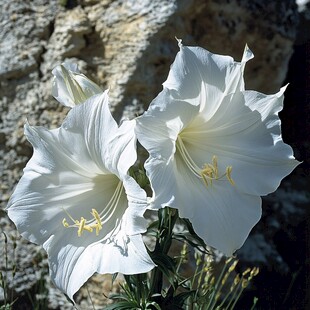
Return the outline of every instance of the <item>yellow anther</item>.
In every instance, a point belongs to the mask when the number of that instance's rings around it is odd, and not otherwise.
[[[207,187],[212,184],[213,180],[219,180],[226,176],[227,180],[229,181],[231,185],[235,185],[235,183],[232,178],[231,176],[232,170],[232,166],[227,166],[226,169],[225,173],[223,175],[219,175],[218,162],[217,156],[214,155],[212,158],[212,165],[211,163],[205,164],[200,172],[200,175],[202,179],[206,186]]]
[[[89,225],[84,225],[83,229],[89,232],[92,232],[93,231],[93,227],[92,227]]]
[[[69,226],[68,222],[67,221],[65,217],[62,222],[63,226],[66,228],[70,227]]]
[[[95,221],[96,219],[96,223],[91,225],[92,228],[95,228],[96,232],[97,237],[99,234],[99,232],[102,228],[102,224],[100,216],[98,212],[96,211],[98,210],[92,209],[92,212],[91,212],[94,218]]]
[[[255,267],[251,270],[250,277],[252,277],[256,276],[259,272],[259,267]]]
[[[248,286],[249,282],[247,279],[243,279],[242,282],[242,288],[246,288]]]
[[[97,224],[95,228],[96,230],[96,236],[100,235],[99,234],[99,232],[102,228],[103,227],[98,225],[100,224]]]
[[[234,280],[234,285],[237,285],[240,281],[240,277],[241,276],[237,275]]]
[[[93,231],[93,227],[89,225],[86,225],[86,219],[83,217],[82,216],[80,221],[75,221],[78,222],[78,231],[77,233],[79,237],[81,236],[84,230],[91,232]]]
[[[227,166],[226,171],[226,176],[231,185],[233,185],[234,187],[235,183],[232,178],[231,176],[232,170],[232,166]]]
[[[93,217],[93,219],[91,220],[87,220],[83,217],[82,216],[80,220],[75,220],[67,211],[63,209],[64,211],[69,217],[73,223],[73,224],[70,225],[67,221],[65,217],[62,222],[62,223],[64,227],[69,228],[78,228],[78,229],[77,233],[79,237],[83,235],[83,231],[93,232],[94,228],[96,233],[97,237],[99,234],[99,232],[102,228],[102,221],[99,213],[94,209],[92,209],[91,213]]]
[[[240,276],[237,274],[233,281],[232,285],[231,285],[230,289],[231,293],[240,282]]]
[[[95,229],[96,233],[96,236],[100,235],[99,234],[99,232],[102,228],[102,226],[101,226],[97,223],[95,224],[90,225],[92,226],[88,226],[92,229]]]
[[[248,268],[241,274],[244,276],[251,272],[251,270],[252,269]]]
[[[212,163],[214,171],[215,177],[216,178],[218,178],[218,167],[217,160],[217,156],[214,155],[212,158]]]
[[[209,183],[212,184],[212,180],[217,179],[218,177],[218,172],[217,163],[215,159],[215,157],[214,156],[212,160],[213,164],[206,164],[204,165],[202,170],[201,171],[201,177],[202,177],[205,184],[208,188]],[[214,163],[216,164],[214,167]]]
[[[226,259],[225,264],[227,264],[231,262],[234,258],[235,257],[231,256],[230,257]]]
[[[223,286],[226,282],[229,276],[229,273],[226,273],[223,278],[221,282],[221,283]]]
[[[233,271],[238,263],[238,260],[235,260],[229,268],[228,271],[230,273]]]
[[[79,225],[78,232],[77,232],[79,237],[81,236],[85,226],[86,221],[85,218],[83,218],[82,216],[80,221],[76,221],[76,224]]]
[[[97,226],[99,230],[102,229],[102,224],[100,216],[98,212],[94,209],[92,209],[92,214],[94,218],[94,220],[95,218],[97,222],[96,226]]]

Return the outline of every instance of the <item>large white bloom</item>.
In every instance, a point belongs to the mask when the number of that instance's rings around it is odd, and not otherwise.
[[[74,294],[94,272],[134,274],[146,272],[154,267],[143,243],[141,233],[146,231],[146,223],[143,217],[146,206],[146,194],[133,179],[127,174],[128,170],[136,161],[136,139],[134,131],[135,121],[125,121],[119,128],[109,110],[107,92],[94,96],[84,103],[72,108],[62,126],[53,130],[25,125],[25,133],[34,148],[34,153],[24,170],[24,174],[10,200],[8,206],[8,215],[13,220],[22,236],[35,243],[42,244],[48,254],[51,276],[56,285],[72,299]]]
[[[52,89],[52,94],[58,102],[68,107],[73,107],[78,104],[82,103],[92,96],[103,92],[97,84],[93,82],[80,72],[76,63],[67,61],[53,69],[52,73],[54,74]]]
[[[150,154],[145,166],[153,191],[150,207],[157,209],[168,205],[179,209],[180,216],[190,219],[196,232],[210,245],[229,255],[242,246],[250,231],[261,217],[261,195],[265,195],[276,190],[282,178],[289,174],[299,162],[294,159],[292,149],[282,141],[278,113],[282,108],[284,87],[275,95],[266,95],[253,91],[244,91],[243,71],[246,61],[254,56],[246,46],[242,61],[236,63],[231,57],[216,55],[198,47],[187,47],[180,44],[180,50],[172,66],[163,90],[151,104],[148,110],[137,121],[137,138]]]

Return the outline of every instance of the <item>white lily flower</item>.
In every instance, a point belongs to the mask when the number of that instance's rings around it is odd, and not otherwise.
[[[72,299],[74,294],[93,273],[113,273],[134,274],[147,272],[155,266],[147,252],[141,236],[146,230],[146,222],[143,217],[146,207],[146,193],[139,186],[134,179],[127,174],[128,170],[136,161],[136,137],[134,131],[135,121],[124,121],[119,128],[109,111],[107,91],[102,94],[94,96],[82,104],[71,109],[62,126],[53,130],[25,125],[25,133],[34,148],[34,153],[24,170],[24,174],[17,186],[8,204],[8,215],[16,225],[22,236],[34,243],[42,244],[48,255],[51,277],[56,285]]]
[[[209,245],[229,255],[242,246],[250,231],[261,217],[261,196],[276,190],[282,179],[292,171],[299,163],[294,159],[292,148],[282,141],[278,112],[282,109],[284,88],[274,95],[267,95],[257,92],[244,90],[243,72],[246,61],[253,57],[251,51],[246,47],[242,62],[236,62],[230,57],[213,54],[199,47],[185,47],[179,42],[180,50],[172,66],[163,90],[151,104],[148,110],[138,119],[136,128],[138,139],[150,154],[145,166],[153,191],[153,196],[150,201],[152,209],[168,206],[179,209],[179,216],[190,219],[196,232]]]
[[[101,94],[103,91],[100,87],[89,79],[83,74],[81,74],[78,68],[77,64],[67,61],[53,69],[52,73],[54,76],[52,88],[52,94],[58,102],[68,107],[73,107],[78,104],[82,103],[92,96],[97,94]]]

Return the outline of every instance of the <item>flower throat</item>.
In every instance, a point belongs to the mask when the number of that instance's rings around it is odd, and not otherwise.
[[[63,219],[62,223],[65,228],[77,228],[77,233],[80,238],[84,231],[92,232],[95,230],[96,235],[98,236],[100,231],[105,223],[109,221],[113,215],[113,214],[116,209],[118,204],[124,188],[122,182],[119,182],[113,195],[108,203],[100,213],[95,209],[92,209],[91,213],[94,219],[87,220],[83,217],[80,218],[80,220],[75,220],[68,211],[63,209],[73,223],[74,224],[69,224],[66,218]]]
[[[221,180],[226,177],[231,185],[236,185],[232,178],[231,173],[232,175],[232,166],[227,166],[225,173],[219,175],[218,163],[218,159],[215,154],[212,158],[212,162],[204,164],[202,168],[198,167],[198,166],[191,157],[184,144],[181,137],[179,135],[176,141],[176,148],[186,165],[195,176],[202,180],[206,187],[212,184],[213,181]]]

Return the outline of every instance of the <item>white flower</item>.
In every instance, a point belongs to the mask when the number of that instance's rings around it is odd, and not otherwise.
[[[13,220],[22,236],[35,243],[42,244],[48,254],[51,277],[57,286],[72,299],[74,294],[94,272],[134,274],[146,272],[152,269],[154,265],[146,251],[141,234],[146,231],[146,222],[143,216],[146,206],[146,194],[133,179],[127,174],[128,170],[136,161],[136,139],[134,131],[135,121],[125,121],[118,127],[109,110],[107,91],[102,94],[94,96],[84,103],[71,109],[66,119],[61,127],[53,130],[25,125],[25,133],[34,148],[34,153],[24,170],[24,174],[10,200],[8,206],[8,215]]]
[[[250,231],[261,217],[261,195],[265,195],[276,190],[282,178],[289,174],[299,163],[294,159],[292,149],[282,141],[278,113],[282,108],[284,87],[275,95],[266,95],[253,91],[244,91],[243,71],[246,61],[253,57],[251,51],[246,47],[241,63],[234,61],[231,57],[216,55],[198,47],[185,47],[179,42],[180,50],[172,66],[162,92],[154,100],[147,111],[137,119],[137,135],[140,142],[150,154],[145,166],[153,191],[150,207],[157,209],[166,206],[178,208],[181,217],[190,219],[196,232],[207,244],[216,248],[229,255],[242,246]]]
[[[78,104],[82,103],[92,96],[96,94],[100,94],[103,92],[99,86],[87,78],[85,75],[81,74],[76,64],[72,62],[68,61],[54,68],[52,72],[54,76],[52,90],[52,94],[57,101],[68,107],[73,107]]]

